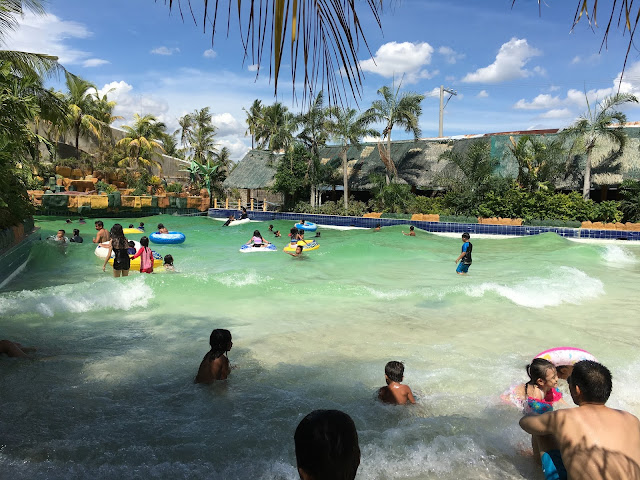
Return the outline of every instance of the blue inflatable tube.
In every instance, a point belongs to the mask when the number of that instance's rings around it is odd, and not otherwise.
[[[184,234],[180,232],[171,231],[171,232],[164,234],[156,232],[150,234],[149,239],[152,243],[161,244],[180,244],[184,242],[186,238]]]
[[[298,230],[311,231],[316,231],[318,226],[314,223],[310,222],[304,222],[304,224],[302,223],[297,223],[294,225]]]

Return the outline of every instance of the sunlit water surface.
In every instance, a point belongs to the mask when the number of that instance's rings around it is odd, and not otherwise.
[[[336,408],[351,414],[359,432],[362,460],[357,479],[536,478],[532,459],[519,453],[529,442],[518,426],[519,411],[500,402],[499,395],[513,383],[525,380],[524,366],[536,353],[554,346],[570,345],[587,349],[613,370],[615,387],[609,404],[640,414],[638,307],[640,246],[623,243],[612,245],[574,243],[552,234],[512,239],[472,239],[474,262],[467,277],[455,275],[455,263],[462,241],[419,232],[415,238],[401,235],[402,227],[344,231],[322,229],[321,248],[297,260],[281,252],[288,238],[274,239],[265,222],[224,228],[214,219],[164,216],[143,219],[149,227],[160,222],[187,235],[184,245],[155,246],[161,254],[172,253],[178,273],[133,274],[127,279],[114,279],[93,254],[93,221],[80,227],[86,243],[62,249],[45,241],[35,246],[29,267],[0,293],[0,336],[39,348],[30,360],[0,358],[0,470],[4,479],[145,478],[296,479],[293,433],[302,416],[317,408]],[[228,381],[205,387],[192,384],[213,328],[229,328],[235,343],[228,357],[235,368]],[[405,407],[384,406],[376,400],[376,389],[384,384],[384,364],[391,359],[406,362],[405,380],[417,397],[418,405]],[[281,249],[276,253],[241,254],[237,250],[257,228]],[[67,225],[60,219],[40,219],[44,237]],[[275,221],[275,228],[288,233],[290,223]]]

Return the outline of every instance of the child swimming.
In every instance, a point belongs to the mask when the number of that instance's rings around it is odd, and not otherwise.
[[[408,403],[415,404],[415,399],[410,388],[406,385],[402,385],[404,369],[404,363],[397,361],[389,361],[385,367],[385,380],[387,384],[386,386],[380,388],[378,392],[378,397],[382,402],[392,404],[403,405]]]
[[[164,265],[165,271],[175,271],[175,268],[173,264],[174,260],[172,256],[172,255],[169,254],[164,257]]]
[[[225,354],[232,348],[232,339],[230,331],[225,329],[214,329],[210,336],[210,343],[211,349],[204,357],[201,363],[197,374],[193,383],[203,383],[210,384],[217,380],[226,380],[230,372],[230,366],[228,358]]]

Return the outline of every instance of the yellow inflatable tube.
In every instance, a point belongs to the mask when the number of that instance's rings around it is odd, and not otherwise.
[[[123,228],[123,232],[125,235],[132,234],[143,234],[144,232],[136,228]]]
[[[296,247],[299,245],[303,246],[303,251],[308,251],[317,250],[320,245],[314,240],[306,240],[302,241],[298,241],[296,245],[294,246],[290,243],[282,249],[286,252],[292,252],[292,253],[296,251]]]
[[[154,260],[153,267],[156,268],[163,266],[163,257],[157,253],[158,252],[153,251]],[[130,261],[130,270],[140,270],[141,257],[138,257]],[[114,258],[113,257],[109,259],[109,265],[113,265]]]

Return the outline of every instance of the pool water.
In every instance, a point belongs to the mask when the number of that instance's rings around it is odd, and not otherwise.
[[[321,228],[320,249],[296,259],[282,252],[291,224],[280,220],[271,223],[285,235],[277,240],[268,230],[268,221],[222,228],[222,222],[202,217],[159,217],[122,220],[125,225],[143,220],[149,228],[159,222],[187,236],[185,244],[153,246],[161,255],[173,254],[177,272],[114,278],[92,251],[93,221],[79,227],[86,242],[63,249],[46,241],[35,246],[28,267],[0,293],[0,336],[38,348],[31,360],[0,358],[0,472],[11,479],[136,478],[297,479],[292,433],[303,416],[317,408],[336,408],[351,414],[358,429],[362,459],[357,479],[538,478],[532,459],[518,453],[528,446],[528,436],[518,428],[519,410],[500,401],[499,395],[512,384],[526,381],[524,367],[537,352],[564,344],[588,350],[613,371],[614,389],[609,404],[640,415],[640,347],[637,287],[640,277],[640,245],[576,243],[551,234],[523,238],[473,239],[473,263],[466,278],[455,274],[455,260],[461,249],[461,239],[418,232],[416,237],[402,236],[402,227],[344,231]],[[229,356],[233,369],[229,380],[205,387],[192,384],[213,328],[228,328],[234,344]],[[413,390],[419,404],[405,407],[383,405],[376,400],[377,389],[384,384],[384,364],[391,359],[405,362],[405,381]],[[242,254],[238,251],[256,229],[278,245],[279,252]],[[79,228],[59,218],[38,219],[44,237],[61,228]]]

